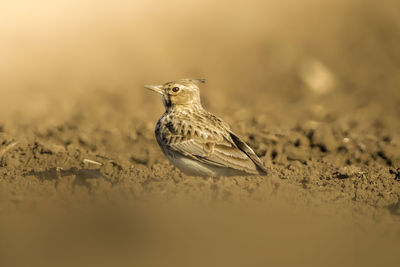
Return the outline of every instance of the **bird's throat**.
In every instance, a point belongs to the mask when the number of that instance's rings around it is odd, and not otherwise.
[[[166,113],[167,112],[179,112],[183,111],[194,112],[198,112],[204,110],[201,104],[171,104],[170,102],[168,106],[168,102],[165,102]]]

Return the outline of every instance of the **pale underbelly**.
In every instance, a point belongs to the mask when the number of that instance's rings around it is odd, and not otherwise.
[[[210,164],[203,163],[194,159],[193,159],[179,155],[167,155],[167,157],[172,164],[179,169],[184,173],[188,175],[197,176],[215,177],[220,176],[246,175],[250,175],[244,171],[233,169],[228,167],[224,167],[214,166]]]

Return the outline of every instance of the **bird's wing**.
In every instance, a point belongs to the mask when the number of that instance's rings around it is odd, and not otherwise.
[[[164,139],[160,143],[166,144],[170,150],[180,154],[210,165],[234,169],[242,171],[251,174],[265,174],[266,171],[260,160],[254,152],[249,146],[230,130],[230,126],[212,114],[205,111],[199,114],[193,112],[187,118],[183,116],[178,120],[171,120],[167,123],[161,124],[160,129],[161,136],[157,137]]]
[[[204,163],[216,166],[230,168],[253,174],[264,174],[258,170],[264,168],[261,162],[250,147],[239,138],[231,133],[228,136],[218,135],[212,134],[214,135],[203,136],[205,135],[193,136],[189,139],[185,139],[177,138],[171,142],[169,142],[169,148],[187,157],[191,157]]]
[[[233,141],[239,149],[245,153],[252,161],[256,166],[260,174],[265,175],[267,174],[267,170],[259,158],[255,153],[251,147],[249,146],[237,136],[234,133],[230,132],[230,135]]]

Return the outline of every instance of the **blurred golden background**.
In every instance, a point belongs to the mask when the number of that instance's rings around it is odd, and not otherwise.
[[[400,242],[400,6],[399,0],[314,0],[182,1],[106,0],[54,1],[2,0],[0,6],[0,194],[0,266],[110,266],[135,265],[144,266],[266,266],[399,266],[397,252]],[[156,121],[164,111],[159,97],[144,89],[143,84],[158,84],[185,77],[206,78],[207,82],[201,89],[204,107],[228,122],[254,148],[270,171],[268,177],[205,179],[185,176],[170,166],[156,144],[153,132]]]
[[[159,83],[184,77],[206,77],[210,86],[204,90],[209,105],[219,111],[226,110],[231,102],[253,103],[258,100],[266,105],[272,104],[268,97],[283,97],[279,101],[295,100],[304,94],[302,70],[315,62],[322,65],[333,77],[339,85],[338,89],[352,96],[358,92],[366,101],[393,94],[398,98],[399,76],[399,6],[396,0],[375,1],[347,0],[331,1],[303,0],[265,1],[251,0],[244,3],[240,1],[85,1],[2,1],[0,13],[3,22],[0,30],[1,38],[0,86],[2,94],[1,103],[1,113],[9,115],[26,109],[29,116],[42,116],[55,108],[59,112],[67,112],[79,98],[96,95],[104,91],[123,96],[124,104],[134,106],[133,112],[149,114],[140,107],[143,101],[153,101],[154,97],[142,90],[143,83]],[[256,97],[248,99],[241,96],[255,93]]]

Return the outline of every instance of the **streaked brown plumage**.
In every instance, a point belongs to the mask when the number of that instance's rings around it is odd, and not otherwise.
[[[203,108],[200,101],[199,84],[205,81],[200,79],[183,79],[166,83],[163,85],[144,86],[161,94],[166,111],[159,120],[156,126],[155,133],[157,141],[167,158],[177,167],[185,173],[189,175],[210,176],[253,175],[264,175],[268,172],[259,158],[249,146],[230,130],[229,125]]]

